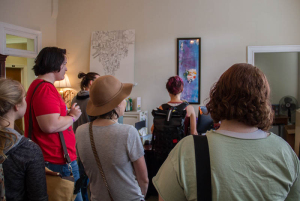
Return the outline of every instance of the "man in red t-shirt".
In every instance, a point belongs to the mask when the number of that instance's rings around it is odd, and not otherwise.
[[[77,159],[75,146],[76,144],[75,136],[71,125],[80,117],[81,113],[80,107],[73,104],[69,113],[63,100],[53,84],[56,81],[64,79],[65,71],[67,71],[66,62],[67,64],[66,50],[55,47],[47,47],[42,49],[36,59],[33,69],[37,78],[37,79],[33,81],[28,90],[26,100],[28,106],[25,115],[25,136],[28,137],[29,131],[29,114],[31,111],[32,119],[32,126],[31,139],[39,145],[43,153],[46,167],[55,172],[60,172],[64,176],[69,176],[71,172],[66,161],[58,132],[62,132],[63,134],[66,146],[71,162],[72,172],[74,176],[75,180],[79,179],[79,172],[76,160]],[[81,193],[78,193],[75,201],[82,201]]]

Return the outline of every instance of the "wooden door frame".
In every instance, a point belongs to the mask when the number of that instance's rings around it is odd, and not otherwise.
[[[15,67],[9,66],[8,66],[7,62],[5,68],[20,69],[21,69],[21,84],[25,87],[26,87],[27,77],[26,73],[27,71],[27,66],[25,65],[16,65]]]
[[[8,55],[4,55],[0,54],[0,77],[5,77],[5,63],[7,56]]]

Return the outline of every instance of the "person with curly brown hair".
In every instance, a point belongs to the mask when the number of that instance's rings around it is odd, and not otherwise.
[[[270,88],[266,77],[261,70],[249,64],[239,63],[232,66],[224,73],[211,89],[209,101],[206,106],[211,116],[215,122],[221,122],[220,129],[208,131],[206,134],[209,147],[209,152],[211,177],[212,200],[216,201],[223,200],[229,200],[233,201],[238,200],[263,200],[267,201],[280,200],[289,200],[291,201],[300,200],[300,181],[299,176],[300,170],[299,161],[296,155],[288,143],[278,136],[268,131],[272,124],[274,114],[271,108],[270,97]],[[197,187],[195,153],[194,140],[192,136],[188,136],[179,142],[170,154],[154,179],[153,177],[153,182],[160,195],[160,200],[171,200],[176,201],[201,199],[197,196]]]

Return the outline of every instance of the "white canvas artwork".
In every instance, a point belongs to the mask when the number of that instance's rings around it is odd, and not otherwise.
[[[100,76],[105,75],[112,75],[119,79],[121,82],[128,83],[134,83],[134,56],[135,34],[135,30],[117,30],[115,31],[96,31],[92,32],[91,42],[90,59],[90,71],[99,73]]]

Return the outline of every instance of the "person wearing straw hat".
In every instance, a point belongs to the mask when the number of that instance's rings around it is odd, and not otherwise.
[[[86,111],[89,116],[97,117],[92,122],[79,126],[76,131],[76,137],[78,153],[87,174],[90,179],[91,200],[95,201],[100,200],[135,200],[137,201],[144,200],[147,190],[149,181],[148,180],[147,170],[144,157],[144,150],[140,138],[136,129],[132,125],[118,124],[118,118],[124,114],[126,103],[125,98],[129,96],[133,88],[133,84],[126,83],[122,83],[116,78],[110,75],[106,75],[100,77],[94,81],[90,89],[90,99],[88,102]]]

